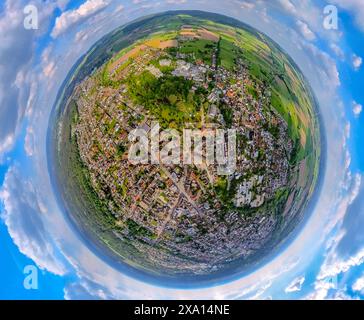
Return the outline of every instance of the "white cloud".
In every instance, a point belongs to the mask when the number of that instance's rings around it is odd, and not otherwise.
[[[331,279],[324,280],[318,281],[316,281],[314,286],[315,290],[315,291],[310,294],[306,297],[306,299],[313,300],[322,300],[326,299],[328,294],[329,290],[334,289],[336,289],[336,287],[335,283],[331,281]]]
[[[13,147],[15,140],[15,134],[10,134],[3,138],[2,138],[0,146],[0,163],[3,162],[5,154]]]
[[[327,88],[327,92],[331,94],[335,94],[337,87],[341,85],[340,77],[335,60],[332,58],[325,52],[319,49],[318,47],[311,43],[306,42],[302,42],[302,46],[307,52],[311,57],[311,63],[315,64],[311,66],[312,68],[312,72],[311,76],[317,73],[317,79],[319,82],[320,86],[324,86]]]
[[[295,5],[289,0],[278,0],[278,2],[282,7],[285,11],[290,12],[288,13],[296,14],[297,12]]]
[[[49,63],[44,66],[43,71],[44,75],[48,78],[50,78],[54,75],[56,67],[56,65],[54,61],[50,61]]]
[[[353,101],[352,104],[353,112],[355,116],[355,117],[359,117],[359,116],[361,113],[363,109],[362,105],[358,103],[355,101]]]
[[[84,30],[80,30],[82,31],[77,32],[75,36],[75,42],[79,43],[80,42],[86,41],[89,37],[89,32]]]
[[[35,40],[35,34],[24,29],[23,24],[23,8],[19,2],[15,1],[6,1],[3,5],[2,13],[0,16],[0,60],[2,63],[0,69],[0,163],[3,159],[5,154],[10,151],[14,144],[16,136],[20,129],[21,122],[24,116],[28,101],[29,87],[29,72],[33,59],[33,48]]]
[[[353,54],[352,58],[352,62],[354,69],[358,71],[360,68],[363,62],[362,57],[358,56],[355,54]]]
[[[0,197],[4,204],[4,211],[1,217],[8,229],[9,233],[15,244],[23,254],[31,259],[42,269],[57,275],[63,275],[67,272],[64,264],[57,259],[52,237],[48,234],[41,216],[47,214],[45,206],[39,199],[36,191],[31,183],[22,178],[17,168],[11,167],[6,175],[3,187],[0,191]]]
[[[359,291],[357,292],[363,293],[364,291],[364,275],[362,276],[356,280],[352,286],[352,289],[355,291]]]
[[[344,300],[346,301],[351,300],[355,300],[357,299],[351,296],[346,292],[344,291],[348,291],[347,290],[346,286],[345,288],[341,290],[337,290],[333,296],[333,300]]]
[[[52,46],[48,46],[43,52],[41,58],[42,68],[43,74],[47,79],[48,80],[53,77],[57,69],[56,62],[55,60],[51,58],[52,56]]]
[[[183,4],[187,2],[187,0],[166,0],[166,3],[169,4]]]
[[[311,0],[300,1],[296,0],[275,0],[278,2],[279,6],[284,12],[286,16],[291,18],[291,24],[295,24],[299,31],[307,40],[312,41],[318,37],[326,38],[336,42],[341,33],[337,32],[328,32],[322,27],[323,23],[323,6]]]
[[[119,13],[124,10],[125,6],[124,8],[124,5],[121,4],[119,5],[115,8],[114,12]]]
[[[254,8],[255,6],[255,4],[251,2],[245,1],[244,0],[241,4],[241,8],[243,9],[250,10]]]
[[[69,0],[48,1],[34,0],[33,3],[38,7],[39,21],[40,29],[32,31],[26,30],[23,25],[24,16],[23,12],[24,6],[24,1],[18,0],[8,0],[3,2],[0,17],[0,61],[7,63],[2,63],[0,69],[0,163],[3,159],[5,154],[11,150],[21,129],[24,117],[29,115],[36,97],[37,87],[36,72],[33,68],[35,63],[35,46],[39,37],[43,36],[45,32],[47,32],[52,13],[57,8],[63,9]]]
[[[329,278],[335,277],[341,273],[345,273],[352,267],[361,265],[364,261],[364,249],[359,252],[353,256],[346,260],[342,260],[334,251],[327,261],[323,266],[318,276],[318,280],[323,280]]]
[[[303,276],[301,276],[293,280],[285,290],[286,293],[290,293],[300,291],[305,280],[305,277]]]
[[[74,282],[67,285],[64,289],[64,298],[67,300],[110,300],[114,298],[107,290],[106,288],[97,284],[92,281],[85,279],[81,279],[77,282]]]
[[[346,260],[342,260],[337,256],[336,252],[331,252],[328,258],[322,267],[315,283],[315,292],[309,297],[312,299],[326,299],[328,296],[329,290],[339,290],[337,280],[338,275],[348,272],[352,268],[360,265],[364,263],[364,249],[353,256]],[[355,285],[357,289],[363,283],[359,282]]]
[[[147,1],[145,0],[135,0],[131,1],[135,4],[138,4],[144,1]]]
[[[330,46],[331,49],[339,59],[344,60],[345,56],[344,52],[343,51],[340,46],[335,43],[331,43]]]
[[[299,20],[298,20],[296,24],[297,24],[299,30],[302,35],[307,40],[312,41],[316,39],[316,36],[306,23]]]
[[[28,156],[33,156],[34,150],[34,131],[32,127],[30,126],[29,126],[26,131],[25,141],[24,146],[25,151]]]
[[[336,230],[335,236],[329,239],[325,259],[316,278],[315,285],[315,291],[307,298],[314,299],[323,299],[327,298],[330,290],[333,289],[338,290],[337,277],[341,274],[348,272],[353,267],[361,265],[364,261],[364,248],[352,256],[345,259],[340,256],[337,251],[337,247],[347,231],[343,230]],[[351,187],[347,192],[340,204],[338,208],[338,213],[331,223],[331,230],[336,226],[342,226],[343,221],[349,207],[359,195],[362,178],[361,175],[357,174],[352,179]]]
[[[364,8],[363,1],[361,0],[331,0],[331,4],[336,4],[348,11],[355,17],[355,20],[358,26],[364,31]]]
[[[106,7],[110,3],[105,0],[88,0],[78,8],[74,10],[70,10],[63,13],[56,19],[55,25],[51,33],[51,37],[55,38],[64,33],[67,29],[76,24],[84,20],[98,12]]]

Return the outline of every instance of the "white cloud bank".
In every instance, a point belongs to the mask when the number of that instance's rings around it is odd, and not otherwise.
[[[341,257],[337,250],[339,244],[347,231],[337,231],[336,229],[335,235],[327,241],[327,248],[324,261],[320,268],[319,272],[314,283],[315,291],[307,297],[310,299],[327,299],[330,292],[330,290],[339,290],[337,281],[338,276],[347,272],[353,267],[361,265],[364,261],[364,248],[355,254],[347,258]],[[355,200],[359,196],[362,180],[362,176],[358,174],[352,177],[351,174],[347,174],[351,184],[341,204],[340,204],[337,217],[333,218],[333,226],[337,226],[341,227],[348,208]]]
[[[8,229],[9,233],[15,244],[24,255],[35,261],[39,268],[50,272],[56,275],[63,275],[67,272],[63,263],[57,257],[56,251],[53,245],[53,240],[47,231],[41,216],[47,215],[47,210],[41,202],[33,186],[30,182],[23,179],[16,167],[11,167],[6,175],[4,184],[0,192],[0,197],[4,204],[4,211],[1,217]]]
[[[0,162],[4,159],[6,154],[13,148],[21,128],[23,119],[27,116],[34,104],[34,96],[37,89],[36,73],[33,69],[35,62],[36,48],[37,40],[45,34],[48,30],[49,22],[54,11],[57,8],[61,10],[66,6],[69,0],[47,1],[35,0],[31,2],[38,8],[40,30],[26,30],[23,25],[24,17],[23,9],[26,1],[18,0],[3,0],[0,15],[0,62],[1,60],[0,72]]]
[[[91,16],[103,9],[110,3],[106,0],[88,0],[78,8],[74,10],[69,10],[61,14],[56,20],[55,25],[51,33],[51,37],[55,38],[67,31],[70,27]]]
[[[352,286],[352,289],[355,291],[359,292],[363,294],[364,292],[364,275],[362,276],[356,280]]]

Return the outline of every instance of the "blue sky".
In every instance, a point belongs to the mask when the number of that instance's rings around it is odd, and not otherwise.
[[[23,8],[29,1],[7,0],[0,7],[0,62],[7,61],[0,69],[0,195],[1,202],[0,243],[0,272],[1,276],[0,299],[54,299],[91,298],[100,299],[171,298],[290,299],[351,299],[364,298],[364,238],[361,231],[364,223],[364,188],[361,183],[364,166],[364,150],[361,146],[364,133],[364,119],[361,109],[364,102],[362,58],[364,54],[364,5],[361,0],[333,0],[329,3],[337,6],[340,20],[338,30],[325,30],[322,25],[324,8],[329,2],[319,0],[227,1],[221,7],[221,1],[159,0],[112,1],[108,0],[78,0],[31,1],[39,10],[39,30],[25,30],[23,26]],[[45,144],[45,136],[50,112],[59,88],[73,64],[98,39],[118,26],[141,16],[172,9],[198,9],[220,13],[240,19],[265,33],[281,45],[296,61],[313,87],[323,115],[328,143],[327,171],[324,178],[322,194],[310,219],[295,240],[276,258],[246,277],[217,287],[192,290],[168,289],[144,283],[121,274],[92,253],[68,225],[56,204],[47,172]],[[38,290],[25,290],[23,269],[28,265],[38,266]]]

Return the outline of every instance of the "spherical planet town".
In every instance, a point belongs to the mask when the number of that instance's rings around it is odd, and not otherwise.
[[[59,199],[73,224],[83,237],[87,238],[97,252],[141,274],[168,279],[218,279],[247,270],[275,252],[302,222],[317,185],[320,157],[320,126],[313,94],[303,75],[292,59],[275,43],[262,33],[234,19],[203,12],[168,12],[137,20],[112,32],[96,43],[71,71],[60,91],[51,127],[52,169]],[[201,156],[186,157],[186,144],[189,150],[200,148]],[[216,161],[219,149],[221,161]]]

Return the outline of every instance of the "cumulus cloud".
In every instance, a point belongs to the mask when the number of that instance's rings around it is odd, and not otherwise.
[[[315,40],[316,38],[315,34],[313,32],[306,23],[299,20],[298,20],[296,24],[302,36],[304,36],[305,39],[311,41]]]
[[[46,270],[57,275],[63,275],[67,272],[64,265],[60,260],[56,258],[57,254],[53,245],[54,243],[52,238],[48,233],[43,223],[42,215],[46,214],[46,210],[45,206],[38,198],[36,191],[31,183],[23,178],[16,167],[11,167],[6,175],[3,187],[0,192],[0,197],[4,204],[4,211],[2,215],[3,220],[8,229],[10,235],[14,242],[22,253],[31,259],[37,264],[39,268]]]
[[[353,101],[352,104],[353,112],[355,116],[355,117],[359,117],[359,116],[361,113],[363,109],[362,105],[358,103],[355,101]]]
[[[354,68],[354,69],[358,71],[360,68],[363,62],[362,57],[358,56],[355,54],[353,54],[352,59],[352,64]]]
[[[305,277],[303,276],[301,276],[293,280],[285,290],[286,293],[290,293],[300,291],[305,280]]]
[[[329,258],[330,261],[326,262],[323,266],[318,276],[318,280],[324,280],[328,278],[332,278],[342,273],[345,273],[353,267],[361,265],[364,261],[364,248],[356,254],[352,256],[347,259],[341,259],[334,251]]]
[[[345,228],[345,219],[350,212],[350,208],[356,201],[360,199],[359,195],[361,194],[361,175],[357,174],[351,179],[352,181],[351,186],[338,209],[339,214],[337,218],[334,219],[341,229],[336,230],[335,236],[329,240],[326,255],[324,261],[316,278],[315,285],[315,291],[308,297],[312,299],[324,299],[328,297],[330,290],[338,290],[337,277],[341,274],[348,272],[352,268],[361,265],[364,261],[364,247],[359,248],[358,250],[350,255],[347,254],[343,255],[340,252],[340,245],[345,237],[350,231]],[[352,241],[352,234],[351,236],[351,243]]]
[[[55,25],[51,33],[52,38],[56,38],[57,37],[69,29],[69,28],[95,14],[105,8],[110,2],[106,0],[88,0],[80,6],[74,10],[69,10],[61,14],[56,20]]]
[[[353,283],[352,288],[355,291],[357,291],[361,293],[364,293],[364,275],[359,278]]]

